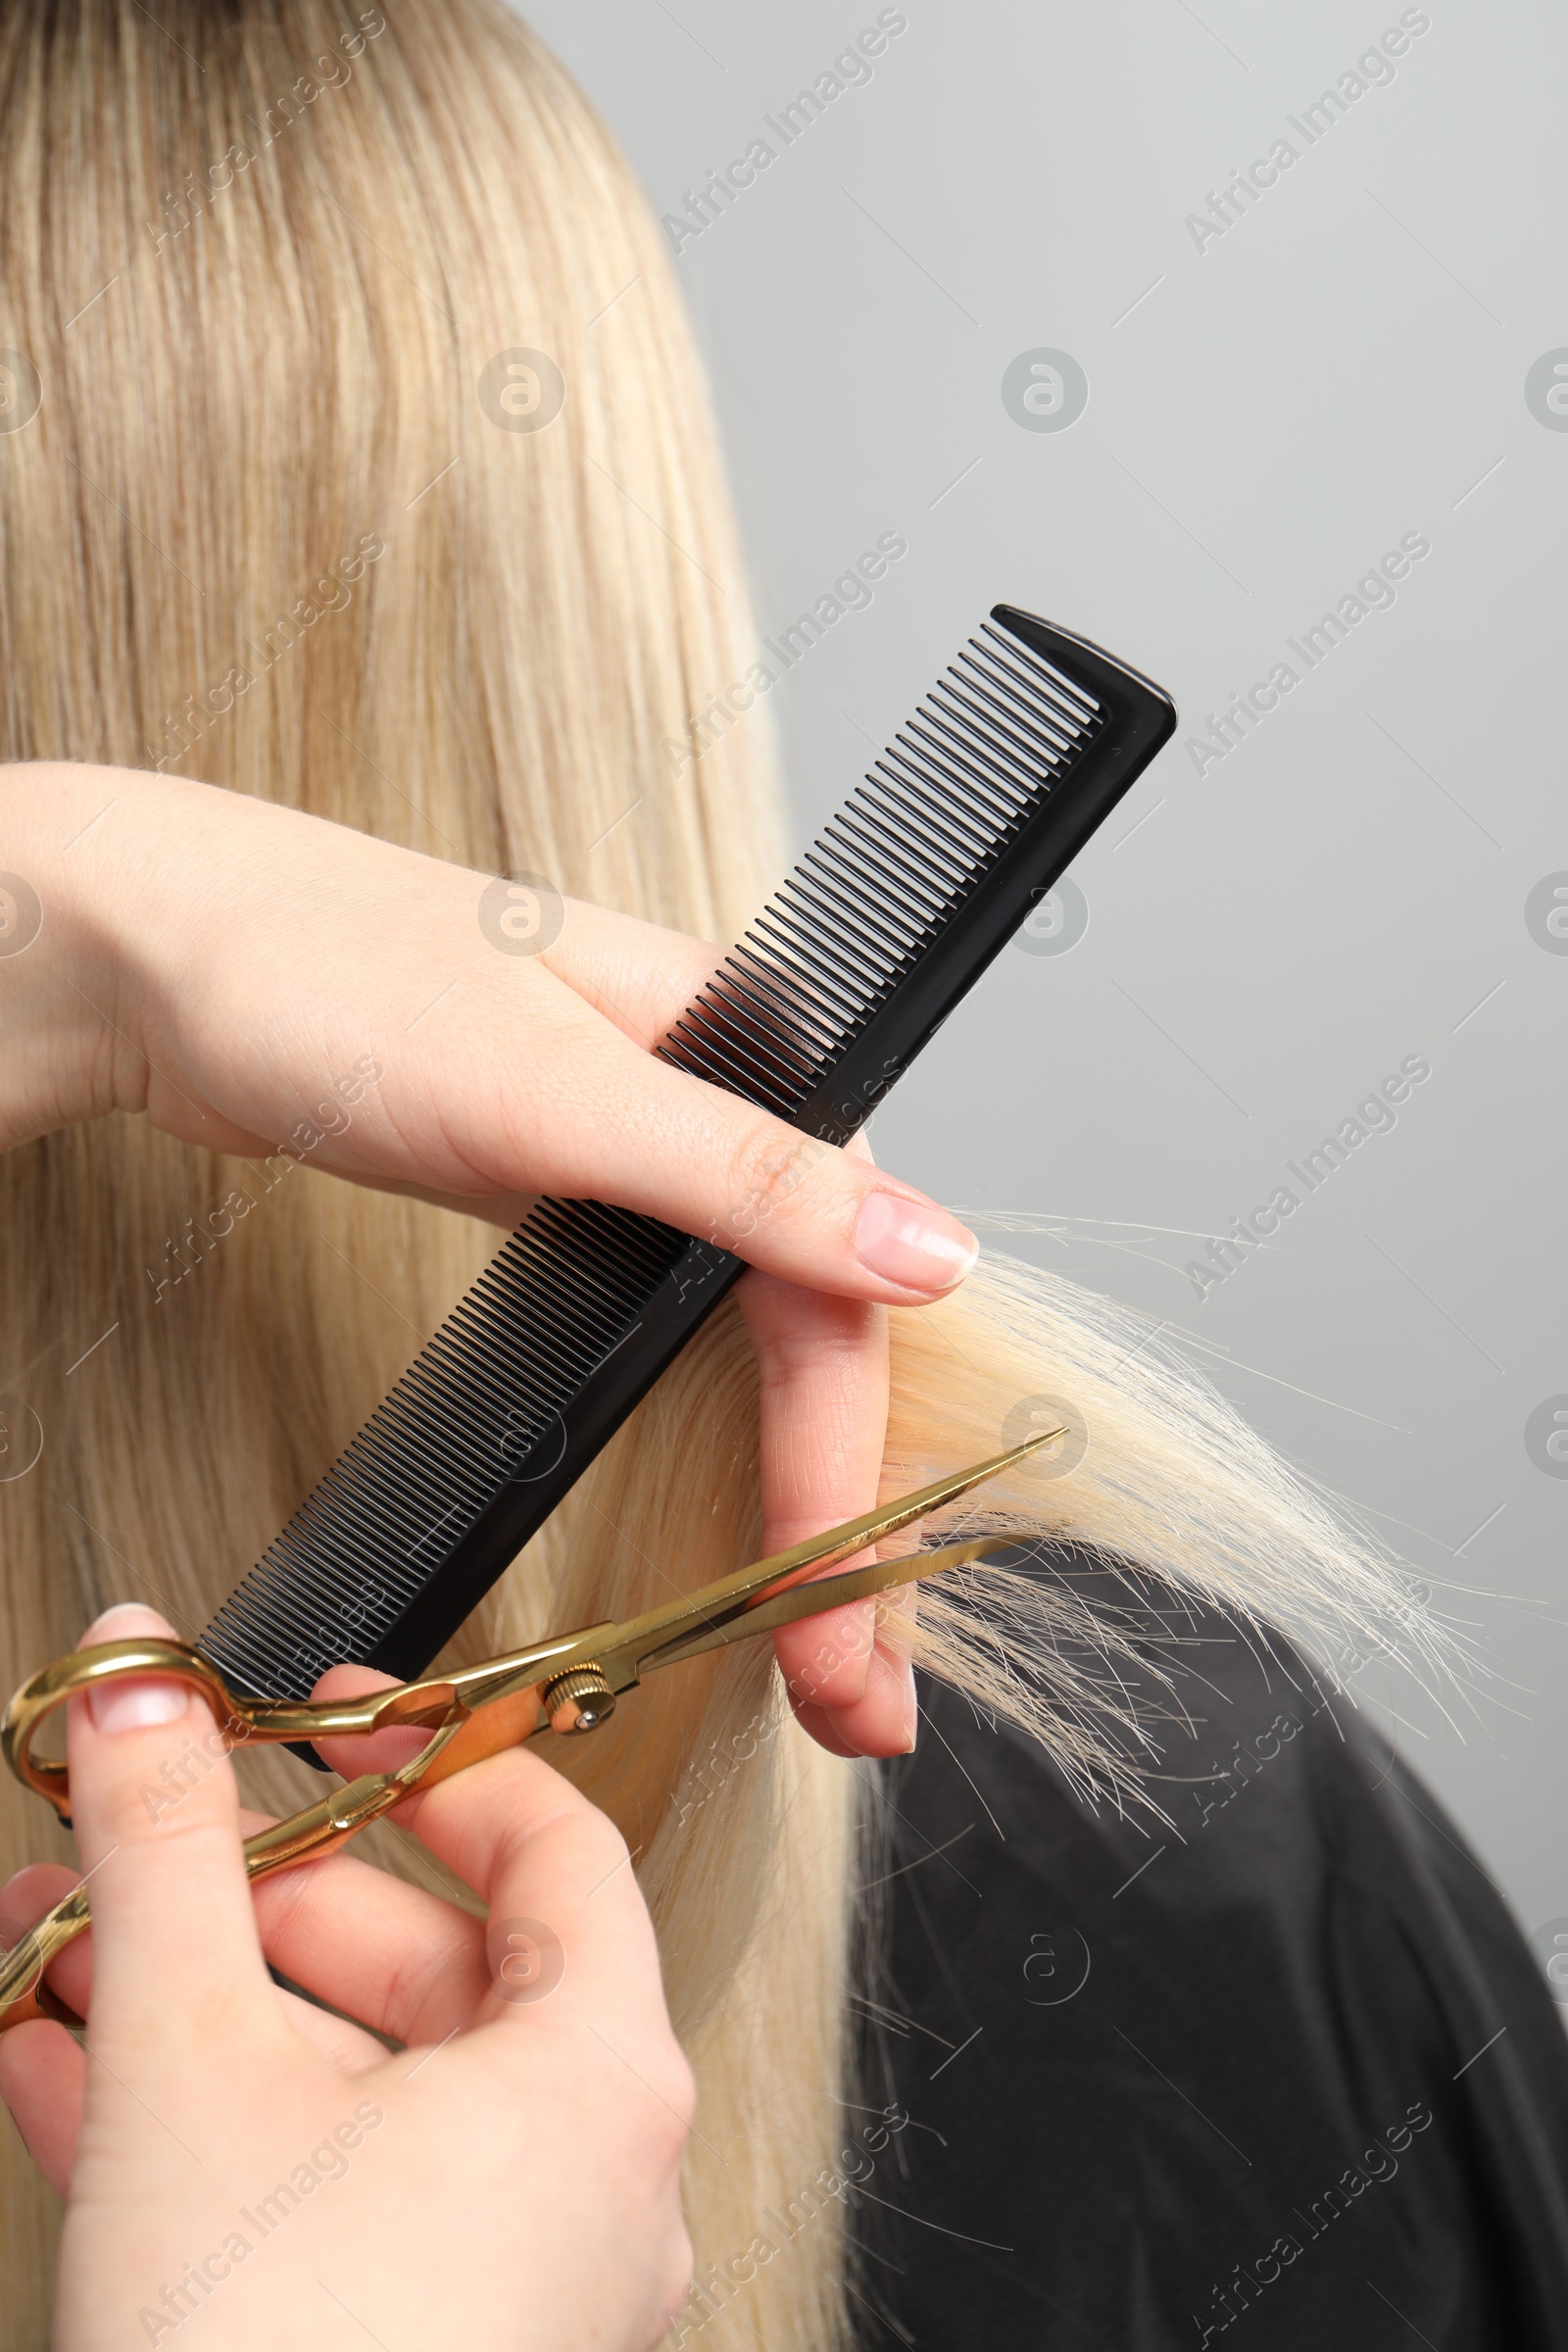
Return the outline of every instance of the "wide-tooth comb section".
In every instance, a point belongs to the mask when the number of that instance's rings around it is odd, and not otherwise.
[[[1161,694],[1086,644],[1000,606],[889,746],[659,1050],[662,1059],[833,1142],[845,1142],[1169,733],[1175,716]],[[538,1204],[214,1620],[201,1646],[236,1687],[271,1696],[304,1696],[326,1666],[345,1658],[418,1673],[566,1492],[742,1269],[716,1238],[698,1242],[649,1218],[589,1201],[546,1200]]]

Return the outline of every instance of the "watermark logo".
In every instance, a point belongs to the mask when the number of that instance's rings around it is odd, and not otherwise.
[[[1081,365],[1069,354],[1049,346],[1021,352],[1009,365],[1002,377],[1001,390],[1004,407],[1016,423],[1032,432],[1056,432],[1070,427],[1084,412],[1089,398],[1089,381]]]
[[[1549,1992],[1558,2004],[1568,2008],[1568,1919],[1556,1918],[1536,1929],[1530,1940],[1544,1971]]]
[[[1402,2118],[1390,2125],[1331,2180],[1304,2210],[1300,2203],[1291,2206],[1293,2225],[1299,2225],[1302,2235],[1294,2229],[1277,2237],[1263,2254],[1232,2265],[1222,2283],[1211,2286],[1209,2311],[1191,2315],[1200,2334],[1195,2352],[1200,2352],[1250,2310],[1268,2286],[1276,2282],[1340,2217],[1354,2210],[1356,2200],[1398,2176],[1400,2157],[1408,2156],[1418,2135],[1431,2128],[1435,2119],[1432,2106],[1423,2100],[1409,2103]]]
[[[234,710],[239,700],[327,614],[348,611],[354,600],[354,587],[388,551],[378,532],[362,533],[357,548],[340,556],[307,591],[255,635],[240,640],[241,659],[230,664],[222,678],[199,693],[186,693],[175,708],[167,708],[164,719],[165,747],[161,753],[151,741],[143,743],[147,762],[161,775],[184,759],[205,732]]]
[[[43,1429],[39,1418],[21,1396],[12,1394],[0,1395],[0,1484],[24,1477],[35,1464],[42,1452]]]
[[[520,1918],[489,1922],[485,1939],[493,1988],[499,1998],[513,2004],[531,2004],[548,1998],[561,1984],[565,1970],[565,1950],[555,1931],[535,1919]]]
[[[183,1797],[209,1778],[219,1760],[251,1737],[251,1726],[243,1717],[232,1713],[220,1728],[216,1727],[198,1742],[187,1736],[177,1756],[165,1759],[158,1785],[144,1783],[138,1791],[149,1818],[156,1824],[182,1803]]]
[[[11,349],[0,349],[0,433],[18,432],[30,422],[41,405],[42,383],[37,369],[26,354]]]
[[[723,2262],[698,2268],[684,2304],[670,2324],[675,2352],[702,2334],[789,2243],[836,2202],[847,2210],[853,2193],[875,2173],[876,2160],[888,2147],[889,2139],[909,2126],[911,2119],[902,2104],[889,2104],[863,2124],[833,2164],[822,2165],[801,2181],[795,2193],[757,2216],[760,2226],[747,2244]]]
[[[909,550],[906,534],[888,529],[787,625],[761,640],[759,656],[742,678],[733,679],[701,710],[687,714],[684,738],[664,737],[662,748],[675,775],[702,758],[826,635],[827,631],[853,612],[866,610],[874,600],[874,587]]]
[[[384,2110],[366,2098],[330,2132],[251,2207],[239,2206],[234,2218],[238,2224],[198,2263],[188,2263],[172,2285],[162,2284],[156,2302],[142,2306],[137,2315],[144,2339],[155,2347],[200,2313],[217,2288],[319,2189],[346,2177],[351,2168],[349,2158],[385,2120]]]
[[[1525,1427],[1524,1440],[1527,1452],[1539,1470],[1548,1476],[1560,1479],[1568,1478],[1568,1395],[1557,1395],[1544,1399],[1530,1415]]]
[[[1063,876],[1048,891],[1040,893],[1017,934],[1015,945],[1024,953],[1038,957],[1066,954],[1082,940],[1089,925],[1089,905],[1081,889],[1071,878]]]
[[[730,1783],[741,1765],[755,1757],[760,1745],[771,1741],[777,1727],[774,1715],[755,1711],[747,1726],[731,1735],[723,1749],[717,1740],[710,1742],[707,1756],[688,1763],[680,1794],[670,1791],[670,1801],[675,1810],[677,1827],[683,1827],[693,1814]]]
[[[360,1104],[368,1089],[378,1086],[386,1071],[372,1054],[359,1055],[351,1069],[331,1079],[325,1096],[262,1163],[244,1162],[257,1184],[254,1193],[236,1187],[202,1216],[186,1215],[183,1234],[166,1239],[163,1268],[144,1267],[157,1304],[167,1292],[195,1273],[293,1166],[330,1138],[341,1137],[354,1122],[350,1105]]]
[[[24,877],[10,872],[0,872],[0,957],[18,955],[25,951],[37,936],[42,923],[42,907],[36,893]]]
[[[1530,935],[1541,948],[1554,955],[1568,955],[1568,871],[1559,871],[1545,876],[1534,886],[1525,903],[1525,922]],[[0,888],[4,885],[6,877],[0,877]]]
[[[564,924],[564,904],[562,896],[546,878],[533,872],[519,871],[501,876],[487,885],[478,902],[478,921],[482,933],[498,951],[515,957],[543,953],[557,941]]]
[[[314,60],[314,73],[297,74],[290,87],[265,109],[261,121],[249,114],[244,118],[259,138],[256,150],[232,140],[222,156],[208,163],[202,172],[186,169],[181,187],[165,189],[164,201],[165,227],[149,220],[142,224],[157,256],[197,222],[205,220],[220,194],[227,192],[263,152],[282,136],[326,90],[342,89],[353,77],[351,64],[365,54],[367,43],[386,31],[386,19],[377,7],[359,13],[358,29],[338,32],[337,45],[341,55],[322,53]]]
[[[891,41],[907,30],[909,19],[900,8],[887,8],[789,101],[761,118],[761,127],[740,155],[708,173],[698,186],[682,192],[683,211],[667,211],[661,220],[675,255],[716,222],[760,177],[851,89],[863,86],[873,77],[872,62],[883,56]]]
[[[1013,1475],[1031,1481],[1054,1480],[1070,1475],[1082,1463],[1089,1446],[1089,1432],[1083,1416],[1072,1402],[1059,1396],[1038,1395],[1024,1398],[1008,1412],[1002,1429],[1002,1450],[1007,1450],[1048,1430],[1059,1429],[1062,1435],[1016,1465]]]
[[[506,1477],[512,1483],[533,1483],[559,1469],[565,1456],[568,1439],[565,1423],[559,1409],[551,1409],[542,1421],[516,1407],[508,1408],[498,1447],[507,1466]]]
[[[1541,424],[1553,431],[1568,431],[1568,347],[1560,347],[1544,353],[1527,371],[1524,383],[1525,402],[1531,414]]]
[[[1028,1939],[1029,1949],[1022,1963],[1022,1976],[1027,1988],[1025,1997],[1032,2006],[1059,2006],[1076,1996],[1088,1981],[1092,1962],[1088,1943],[1080,1932],[1071,1928],[1056,1928],[1031,1934]]]
[[[1267,1763],[1279,1755],[1283,1746],[1296,1739],[1304,1727],[1295,1713],[1279,1712],[1265,1731],[1254,1735],[1245,1746],[1241,1739],[1233,1740],[1232,1757],[1223,1763],[1212,1760],[1207,1787],[1214,1792],[1206,1795],[1201,1785],[1191,1791],[1198,1814],[1198,1826],[1204,1829],[1215,1813],[1235,1801]],[[1314,1716],[1329,1702],[1320,1693],[1318,1704],[1309,1712]],[[1357,1656],[1356,1668],[1363,1667],[1368,1661]]]
[[[1374,612],[1392,609],[1397,600],[1396,585],[1411,575],[1413,564],[1424,562],[1433,550],[1429,534],[1411,529],[1313,623],[1284,641],[1292,658],[1275,660],[1267,674],[1244,693],[1232,692],[1222,710],[1205,714],[1206,734],[1190,735],[1183,745],[1199,777],[1248,740],[1266,716]]]
[[[1262,1250],[1290,1216],[1373,1135],[1391,1132],[1397,1123],[1396,1111],[1432,1074],[1432,1063],[1423,1055],[1410,1054],[1315,1148],[1284,1164],[1294,1182],[1277,1184],[1268,1200],[1253,1207],[1246,1216],[1232,1213],[1229,1234],[1210,1236],[1206,1260],[1189,1259],[1182,1270],[1192,1283],[1200,1302]]]
[[[755,1179],[747,1195],[728,1206],[721,1218],[715,1218],[707,1238],[710,1245],[733,1250],[739,1240],[752,1237],[793,1195],[817,1168],[834,1157],[834,1148],[812,1136],[789,1135],[779,1141],[769,1142],[757,1156],[750,1171]],[[679,1296],[684,1298],[687,1285],[683,1282]],[[709,1279],[706,1269],[701,1279]]]
[[[1405,57],[1413,41],[1431,29],[1432,19],[1423,8],[1404,9],[1399,25],[1390,27],[1311,101],[1284,119],[1295,138],[1282,134],[1273,139],[1266,155],[1255,158],[1243,170],[1232,170],[1219,188],[1210,188],[1205,194],[1206,212],[1189,212],[1184,224],[1199,254],[1242,220],[1281,178],[1374,88],[1391,84],[1397,77],[1394,61]]]
[[[501,429],[516,433],[533,433],[547,428],[560,414],[565,400],[565,379],[556,361],[545,352],[517,346],[493,356],[478,376],[477,392],[480,408],[488,419]]]

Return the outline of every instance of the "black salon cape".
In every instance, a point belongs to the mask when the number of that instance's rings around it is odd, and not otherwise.
[[[917,1751],[892,1771],[879,1871],[887,1921],[867,1962],[861,2105],[888,2107],[897,2128],[847,2204],[862,2344],[964,2352],[979,2344],[1081,2352],[1557,2352],[1568,2345],[1568,2048],[1559,2011],[1501,1899],[1434,1798],[1355,1711],[1330,1696],[1281,1642],[1262,1655],[1221,1621],[1194,1614],[1158,1651],[1193,1727],[1165,1724],[1162,1793],[1176,1831],[1086,1808],[1025,1738],[977,1722],[969,1703],[926,1683]]]

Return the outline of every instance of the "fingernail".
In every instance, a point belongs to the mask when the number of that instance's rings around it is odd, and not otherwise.
[[[854,1246],[860,1260],[881,1278],[908,1290],[927,1293],[947,1291],[963,1279],[978,1257],[978,1243],[965,1227],[935,1204],[877,1190],[865,1196],[854,1231]]]
[[[141,1677],[107,1682],[89,1688],[88,1702],[92,1722],[96,1731],[113,1734],[169,1724],[185,1712],[191,1694],[185,1686],[167,1678]]]
[[[916,1744],[918,1708],[916,1688],[912,1661],[906,1660],[904,1669],[905,1683],[903,1727],[904,1735],[904,1753],[912,1752]]]
[[[90,1623],[80,1636],[77,1647],[87,1647],[118,1639],[148,1633],[167,1634],[170,1630],[159,1616],[139,1601],[114,1603]]]

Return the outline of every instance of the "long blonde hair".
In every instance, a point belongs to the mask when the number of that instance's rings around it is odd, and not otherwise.
[[[561,67],[497,0],[18,0],[0,16],[0,326],[14,397],[38,414],[0,439],[0,758],[156,766],[298,807],[482,870],[541,872],[563,890],[720,940],[737,933],[783,870],[782,824],[762,713],[675,762],[661,753],[755,653],[705,392],[663,243],[617,151]],[[0,1486],[5,1672],[13,1681],[64,1648],[111,1599],[144,1597],[194,1637],[497,1245],[489,1229],[294,1167],[220,1245],[196,1250],[191,1225],[246,1179],[237,1165],[118,1115],[13,1152],[3,1165],[4,1390],[20,1395],[45,1433],[36,1466]],[[856,1775],[794,1731],[767,1659],[742,1651],[657,1684],[571,1763],[628,1835],[659,1929],[670,2005],[701,2082],[687,2191],[699,2279],[677,2336],[825,2352],[847,2340],[839,2208],[826,2196],[786,2250],[748,2251],[842,2146],[846,1946],[853,1903]],[[1038,1399],[1066,1399],[1090,1441],[1070,1475],[1016,1483],[987,1503],[991,1520],[1075,1542],[1297,1632],[1411,1617],[1390,1576],[1136,1320],[1042,1274],[996,1263],[941,1308],[894,1315],[889,1490],[997,1449]],[[738,1319],[715,1317],[463,1632],[466,1657],[650,1601],[659,1562],[694,1584],[746,1557],[758,1535],[755,1375]],[[1036,1729],[1071,1773],[1112,1790],[1125,1772],[1098,1726],[1116,1685],[1071,1665],[1071,1606],[1048,1586],[993,1575],[920,1604],[916,1653]],[[0,2202],[5,2298],[22,2342],[45,2329],[54,2200],[13,2150]],[[482,371],[522,351],[555,361],[564,404],[544,430],[501,430]],[[7,1866],[55,1850],[43,1811],[3,1787]],[[302,1767],[277,1757],[246,1764],[253,1800],[283,1809],[316,1792]],[[413,1841],[380,1833],[386,1866],[419,1873]]]

